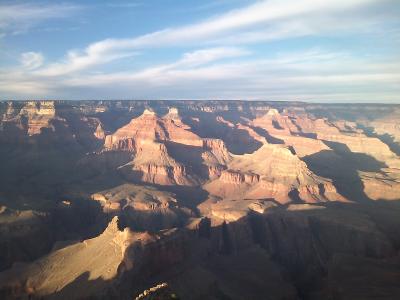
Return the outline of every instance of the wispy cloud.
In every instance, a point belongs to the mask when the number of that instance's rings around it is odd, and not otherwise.
[[[175,63],[164,65],[135,72],[127,72],[81,76],[68,79],[64,83],[71,88],[76,87],[90,87],[94,90],[116,85],[121,94],[129,95],[133,93],[149,95],[154,98],[176,97],[177,94],[183,97],[190,94],[195,98],[203,98],[212,97],[238,99],[242,98],[253,99],[326,100],[332,95],[331,100],[346,99],[361,99],[359,95],[364,95],[364,101],[393,101],[393,91],[400,91],[400,64],[387,63],[383,62],[372,64],[365,58],[359,58],[340,52],[335,53],[314,49],[304,52],[280,54],[269,59],[248,60],[237,63],[221,63],[217,61],[211,64],[197,64],[190,67],[180,63],[191,54],[187,54]]]
[[[26,53],[22,53],[20,60],[20,61],[22,65],[25,69],[31,70],[35,69],[39,67],[43,64],[44,59],[42,54],[41,53],[33,52],[24,52]]]
[[[262,41],[316,33],[322,30],[339,28],[351,30],[340,22],[324,22],[322,28],[311,21],[316,13],[319,18],[335,15],[343,15],[344,11],[351,15],[353,9],[367,5],[377,0],[338,0],[334,1],[318,0],[299,0],[294,2],[286,0],[277,1],[273,0],[258,2],[252,5],[226,13],[196,24],[174,28],[165,29],[137,37],[125,39],[108,39],[93,43],[81,52],[69,52],[63,60],[54,64],[42,71],[48,74],[59,75],[84,69],[90,66],[106,63],[125,56],[117,53],[135,51],[152,47],[170,47],[174,45],[197,45],[207,43],[221,44],[250,42]],[[62,70],[62,72],[55,71]]]
[[[42,53],[30,52],[22,54],[19,67],[0,72],[0,90],[11,95],[45,95],[56,97],[60,94],[75,98],[95,97],[100,94],[110,98],[135,96],[149,98],[210,98],[252,99],[293,100],[328,99],[331,95],[331,100],[346,99],[382,100],[393,101],[400,92],[400,64],[398,60],[371,59],[367,57],[360,57],[347,51],[331,51],[313,47],[305,51],[294,50],[262,55],[251,47],[257,43],[267,47],[269,41],[309,36],[358,35],[371,31],[386,30],[385,26],[379,27],[389,17],[385,13],[373,14],[373,5],[391,0],[268,0],[255,3],[196,23],[178,27],[168,28],[131,38],[117,39],[110,38],[89,44],[85,48],[69,50],[61,59],[46,63]],[[108,71],[100,66],[138,55],[151,55],[154,48],[172,49],[182,55],[172,61],[135,68],[131,71]]]
[[[83,69],[101,64],[105,64],[118,59],[125,58],[137,55],[138,53],[131,50],[129,52],[123,48],[119,51],[108,51],[104,49],[101,46],[91,45],[82,52],[85,54],[80,54],[80,52],[75,50],[69,51],[64,60],[60,62],[52,63],[48,65],[42,69],[35,72],[39,75],[48,76],[59,76],[82,70]]]
[[[26,32],[33,27],[42,22],[50,19],[63,18],[69,17],[82,7],[70,4],[56,4],[42,5],[31,3],[32,4],[18,3],[14,4],[10,3],[8,4],[0,4],[0,33],[4,36],[10,34],[17,34]]]
[[[0,87],[2,91],[29,95],[33,92],[37,95],[44,95],[48,97],[67,94],[74,98],[94,97],[101,92],[103,98],[127,98],[131,95],[147,98],[183,98],[187,97],[200,99],[209,98],[290,100],[339,101],[399,101],[395,96],[400,90],[400,63],[380,61],[372,63],[366,58],[353,56],[345,52],[331,52],[320,49],[310,49],[306,51],[281,53],[268,58],[255,59],[247,55],[246,50],[240,48],[224,49],[234,57],[241,57],[242,61],[224,61],[223,48],[209,48],[186,53],[175,62],[142,69],[134,72],[121,72],[98,74],[85,74],[62,78],[53,78],[45,84],[42,77],[26,77],[26,71],[15,74],[8,74]],[[7,78],[13,78],[8,85]]]

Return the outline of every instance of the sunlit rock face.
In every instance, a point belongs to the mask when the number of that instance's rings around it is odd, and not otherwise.
[[[400,147],[398,132],[399,107],[366,105],[328,105],[299,103],[242,101],[7,101],[0,104],[0,299],[131,299],[151,295],[152,288],[166,281],[168,288],[162,293],[185,299],[333,299],[373,299],[388,292],[398,298],[397,278],[400,273],[399,255]]]
[[[43,101],[37,102],[33,101],[29,101],[20,111],[19,115],[27,118],[27,129],[28,135],[32,135],[39,134],[42,128],[52,128],[51,121],[56,115],[55,111],[54,102],[52,101]]]
[[[1,279],[0,290],[9,297],[27,297],[33,294],[37,297],[49,296],[59,290],[64,289],[65,294],[75,298],[101,293],[104,286],[107,285],[107,281],[117,276],[118,268],[123,264],[127,270],[132,267],[131,261],[125,261],[125,253],[128,247],[137,241],[145,243],[152,238],[145,234],[134,234],[128,229],[121,231],[118,228],[117,218],[114,218],[108,225],[104,232],[97,237],[77,243],[55,251],[39,260],[37,264],[16,266],[7,272],[1,274]],[[80,285],[78,290],[71,289],[69,285],[78,279],[83,277],[87,277],[86,284]],[[90,285],[90,280],[99,281],[94,285]]]

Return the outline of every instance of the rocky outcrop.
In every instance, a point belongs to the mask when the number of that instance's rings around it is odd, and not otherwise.
[[[314,174],[308,168],[306,164],[302,161],[286,147],[279,145],[272,145],[266,144],[254,153],[238,156],[234,156],[232,160],[228,165],[230,172],[222,172],[220,177],[206,185],[206,189],[213,194],[223,198],[248,198],[253,199],[272,198],[282,203],[288,202],[292,200],[300,200],[308,202],[314,202],[331,200],[340,201],[346,201],[336,190],[332,183],[328,179],[320,177]],[[291,195],[292,191],[298,192],[298,198],[293,199]]]
[[[212,165],[225,165],[231,160],[231,156],[226,147],[223,141],[218,139],[213,139],[207,138],[209,139],[203,139],[202,142],[202,147],[204,151],[202,155],[203,159],[205,160],[207,164]]]
[[[136,182],[140,181],[149,183],[165,185],[193,185],[197,182],[194,176],[193,179],[187,171],[186,167],[170,156],[165,145],[161,143],[149,142],[145,143],[141,143],[132,162],[120,167],[120,171],[124,174],[125,177]]]
[[[193,155],[189,158],[194,168],[201,169],[203,163],[209,170],[209,176],[214,176],[212,172],[216,172],[231,158],[222,140],[214,139],[203,139],[194,134],[189,130],[190,128],[181,121],[178,110],[172,107],[164,117],[160,118],[152,111],[147,110],[139,117],[133,120],[127,125],[119,129],[112,135],[105,136],[105,151],[111,151],[115,150],[124,151],[128,151],[134,153],[135,157],[132,162],[120,168],[124,175],[131,180],[166,185],[193,185],[198,183],[198,177],[204,176],[204,174],[195,174],[183,164],[181,163],[178,151],[185,151],[184,148],[192,148],[194,153],[199,152],[199,156]],[[174,155],[173,156],[165,145],[169,145]]]
[[[105,134],[105,133],[102,127],[101,123],[100,122],[97,126],[95,131],[94,134],[95,137],[100,140],[104,140],[106,135]]]
[[[298,129],[292,121],[289,116],[280,114],[277,109],[270,109],[264,116],[254,119],[251,123],[253,126],[262,128],[266,130],[271,134],[278,134],[278,135],[282,134],[289,135],[292,133],[297,133]]]
[[[320,104],[217,101],[104,101],[56,102],[0,102],[0,200],[9,207],[0,209],[0,299],[27,298],[114,298],[131,299],[163,281],[183,299],[276,299],[365,298],[382,295],[387,291],[396,295],[395,279],[400,241],[398,233],[398,204],[400,187],[399,158],[396,148],[396,106]],[[106,223],[117,215],[119,223],[114,219],[104,231]]]
[[[221,173],[220,178],[221,181],[224,182],[236,184],[244,184],[242,183],[251,184],[255,184],[259,182],[260,180],[260,175],[256,174],[249,174],[226,170]]]
[[[183,124],[180,119],[176,109],[171,112],[162,118],[158,117],[155,112],[146,109],[140,117],[132,119],[130,123],[119,129],[113,134],[106,137],[105,144],[106,149],[126,150],[126,147],[122,149],[119,148],[119,144],[125,145],[125,143],[120,141],[131,140],[131,144],[141,145],[147,141],[153,141],[157,142],[168,141],[184,144],[186,145],[201,146],[202,142],[198,136],[189,131],[189,127]]]
[[[376,200],[400,200],[400,176],[399,171],[395,170],[392,174],[390,169],[383,169],[385,173],[378,174],[370,172],[360,172],[360,177],[364,187],[363,191],[367,195],[369,199]]]
[[[55,116],[55,107],[53,101],[42,101],[38,102],[32,101],[28,101],[25,105],[21,110],[19,114],[27,118],[27,131],[28,135],[40,134],[42,128],[50,128],[54,131],[54,127],[52,127],[51,121]]]
[[[149,235],[145,234],[134,233],[127,229],[120,231],[118,228],[118,219],[114,218],[109,224],[102,234],[97,237],[57,250],[31,264],[22,265],[18,265],[6,272],[0,274],[0,294],[7,298],[30,297],[33,295],[36,297],[45,297],[58,292],[62,290],[61,294],[56,297],[68,297],[74,299],[96,295],[101,295],[109,283],[106,281],[116,277],[119,271],[120,265],[123,264],[125,269],[132,268],[131,261],[125,260],[125,253],[128,247],[134,243],[143,243],[151,239]]]
[[[104,213],[112,216],[117,215],[125,225],[138,230],[145,230],[156,231],[176,227],[185,222],[192,214],[191,210],[184,207],[180,206],[174,194],[164,191],[160,191],[155,188],[130,184],[126,184],[92,194],[91,198],[95,201],[99,202],[102,208]]]

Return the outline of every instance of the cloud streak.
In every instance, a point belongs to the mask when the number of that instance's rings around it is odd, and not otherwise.
[[[36,25],[47,20],[52,19],[66,18],[72,15],[82,8],[80,6],[69,4],[63,4],[41,5],[17,3],[18,4],[0,4],[0,32],[3,36],[24,33]]]
[[[221,44],[247,42],[258,42],[270,39],[275,39],[312,34],[323,29],[334,29],[340,27],[349,29],[347,25],[337,22],[326,23],[321,29],[312,22],[312,16],[316,14],[321,18],[334,15],[346,11],[365,6],[377,0],[338,0],[334,1],[320,0],[299,0],[294,2],[286,0],[259,1],[252,5],[223,14],[195,24],[174,28],[165,29],[137,37],[125,39],[107,39],[93,43],[80,52],[70,51],[62,61],[52,64],[43,70],[43,74],[54,75],[62,75],[72,72],[83,70],[91,66],[104,64],[125,57],[121,52],[139,51],[151,47],[166,47],[188,45],[197,45],[207,43]]]
[[[374,14],[371,8],[378,3],[391,2],[384,0],[279,0],[262,1],[209,18],[197,23],[164,29],[135,37],[118,39],[111,38],[88,44],[85,48],[68,50],[62,59],[46,63],[44,56],[38,52],[23,52],[18,67],[0,72],[0,90],[9,95],[46,95],[53,97],[64,95],[73,98],[95,98],[97,94],[107,98],[133,98],[131,96],[150,98],[212,98],[292,100],[327,99],[331,94],[332,100],[349,99],[380,100],[393,101],[400,92],[400,65],[398,60],[377,58],[359,57],[348,51],[328,50],[313,48],[306,50],[262,55],[261,51],[254,51],[253,45],[267,46],[272,41],[311,36],[357,35],[386,29],[384,25],[389,15],[384,13]],[[135,68],[135,62],[157,50],[166,51],[172,49],[181,54],[175,61],[155,64],[147,63],[147,67]],[[133,57],[131,71],[109,71],[100,68]],[[31,10],[26,19],[34,22],[43,16],[43,11]],[[53,18],[59,15],[53,11]],[[20,21],[26,17],[19,16]]]
[[[115,93],[108,91],[108,86],[118,87],[120,97],[127,98],[122,95],[147,95],[151,98],[184,98],[187,94],[195,98],[263,99],[284,100],[326,100],[332,94],[332,99],[352,99],[360,101],[393,101],[393,93],[400,90],[400,63],[395,64],[382,62],[369,64],[367,59],[354,57],[342,52],[337,53],[325,52],[314,48],[305,52],[289,53],[278,55],[269,59],[250,59],[239,63],[221,62],[218,58],[212,61],[199,59],[195,64],[185,64],[186,57],[196,57],[198,52],[188,53],[174,63],[162,65],[133,72],[124,72],[109,74],[84,75],[65,80],[66,89],[86,89],[91,96],[90,91],[97,92],[101,91],[103,95],[112,98],[118,97]],[[212,53],[212,49],[208,50],[204,49],[202,51]]]
[[[41,53],[33,52],[24,52],[26,53],[22,53],[20,60],[21,64],[22,64],[23,68],[30,70],[36,69],[42,65],[44,60],[43,56]]]

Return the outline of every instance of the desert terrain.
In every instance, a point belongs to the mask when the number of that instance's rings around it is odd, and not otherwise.
[[[0,299],[316,299],[400,299],[400,105],[366,104],[322,104],[297,102],[235,101],[4,101],[0,104]]]

